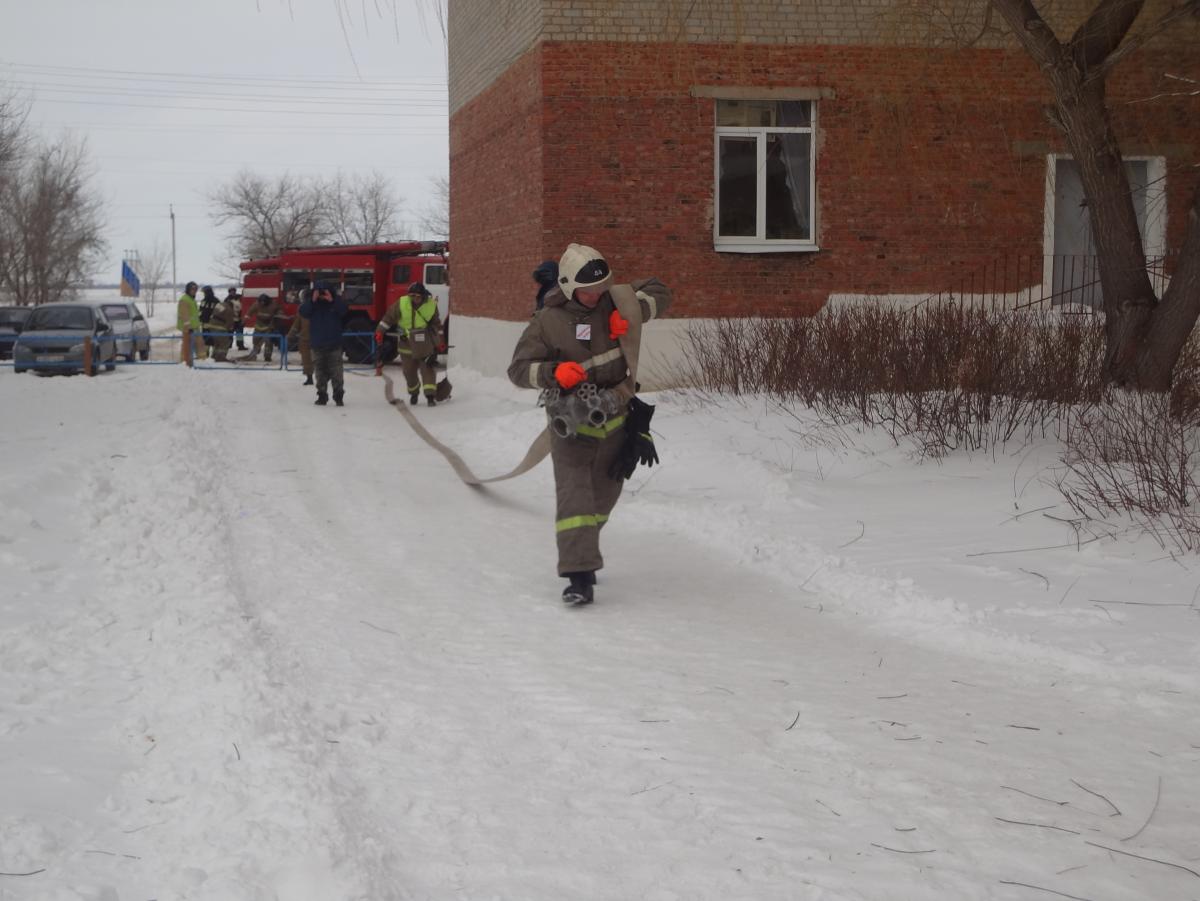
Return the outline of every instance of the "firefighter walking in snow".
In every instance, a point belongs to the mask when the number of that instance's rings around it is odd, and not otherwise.
[[[636,398],[630,360],[635,368],[641,325],[664,312],[671,302],[670,290],[655,278],[616,286],[605,258],[593,248],[571,243],[560,261],[558,285],[544,297],[544,307],[533,316],[516,346],[507,375],[516,386],[542,389],[551,423],[551,451],[556,487],[556,531],[559,575],[568,579],[562,601],[572,605],[591,603],[596,571],[604,566],[598,537],[619,497],[625,480],[639,461],[650,463],[657,460],[649,433],[649,407]],[[635,341],[626,340],[633,319]]]
[[[399,353],[411,404],[417,404],[421,393],[425,395],[427,406],[435,406],[437,389],[435,368],[437,347],[441,332],[441,322],[436,300],[421,281],[410,284],[407,294],[401,297],[386,312],[376,328],[375,339],[377,347],[382,346],[384,332],[392,328],[398,331]]]

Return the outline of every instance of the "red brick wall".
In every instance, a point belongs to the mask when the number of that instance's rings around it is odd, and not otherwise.
[[[675,315],[706,316],[753,311],[769,313],[815,313],[831,293],[916,294],[953,288],[1002,259],[1043,254],[1046,152],[1066,153],[1065,144],[1042,114],[1049,100],[1042,77],[1020,52],[788,46],[576,43],[541,45],[451,120],[451,200],[456,311],[519,320],[529,315],[530,268],[545,256],[557,257],[570,240],[592,244],[608,255],[619,278],[655,273],[677,291]],[[832,89],[836,97],[820,101],[817,183],[819,253],[718,254],[712,246],[714,101],[689,96],[691,85],[810,86]],[[1179,247],[1199,157],[1200,119],[1185,99],[1150,105],[1124,102],[1164,90],[1135,59],[1126,61],[1110,84],[1111,105],[1125,152],[1168,154],[1169,247]],[[537,224],[485,251],[471,245],[494,234],[479,211],[494,208],[493,192],[508,192],[510,178],[521,186],[520,210],[540,213]],[[544,98],[540,156],[528,144],[530,59],[536,56]],[[520,122],[521,142],[492,141],[485,152],[465,156],[454,148],[469,129],[477,142],[503,131],[495,119]],[[541,205],[522,193],[529,187],[527,153],[543,178]],[[482,303],[480,264],[506,275]],[[510,250],[519,254],[517,265],[499,255]],[[1178,69],[1194,71],[1200,56],[1196,56]]]
[[[526,318],[532,310],[537,290],[530,273],[542,259],[543,146],[542,137],[541,49],[537,46],[514,63],[496,83],[457,112],[450,121],[450,186],[451,281],[454,313],[506,319]]]

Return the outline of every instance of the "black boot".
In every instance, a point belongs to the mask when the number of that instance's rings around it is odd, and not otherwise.
[[[578,606],[592,603],[594,599],[593,593],[594,573],[590,571],[565,573],[570,582],[562,593],[562,601],[569,606]]]
[[[302,384],[306,386],[315,384],[314,383],[313,377],[310,373]]]
[[[436,406],[437,402],[434,396],[427,396],[426,399],[427,406],[432,407]]]
[[[328,397],[326,393],[322,392],[319,392],[315,401],[315,405],[326,405],[328,401]]]
[[[336,406],[340,407],[344,406],[343,400],[344,394],[340,392],[334,392],[333,397]]]
[[[419,402],[419,392],[410,392],[410,405],[417,405]]]

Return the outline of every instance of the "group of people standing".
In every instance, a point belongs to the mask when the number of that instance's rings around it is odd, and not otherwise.
[[[336,406],[343,406],[345,390],[342,345],[344,322],[349,312],[348,304],[331,283],[319,281],[303,292],[299,310],[283,340],[296,341],[306,385],[316,385],[316,405],[327,405],[331,397]],[[429,407],[437,404],[436,358],[442,327],[436,299],[421,282],[416,282],[388,309],[376,327],[375,344],[382,350],[385,333],[394,332],[411,402],[415,405],[423,394]],[[196,282],[188,282],[178,304],[177,325],[183,336],[182,361],[211,358],[218,362],[226,361],[235,335],[240,350],[245,350],[241,297],[233,287],[221,301],[209,285],[200,290]],[[261,350],[265,362],[271,362],[283,310],[278,300],[264,293],[248,308],[245,319],[251,320],[254,330],[251,351],[235,361],[257,360]],[[199,289],[203,299],[195,298]]]
[[[240,296],[235,288],[229,288],[225,298],[218,300],[211,286],[203,286],[201,300],[196,299],[198,287],[195,282],[188,282],[178,302],[177,311],[177,326],[183,335],[180,360],[187,362],[189,351],[193,360],[211,358],[216,361],[226,361],[235,336],[239,350],[245,350],[243,324]]]

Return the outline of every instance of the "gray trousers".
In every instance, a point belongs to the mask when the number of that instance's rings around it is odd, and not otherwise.
[[[331,348],[315,348],[311,350],[315,372],[316,387],[318,395],[326,395],[328,382],[332,381],[332,391],[335,399],[341,397],[344,391],[343,376],[343,351],[341,345]]]

